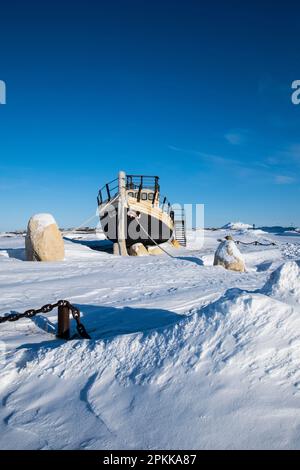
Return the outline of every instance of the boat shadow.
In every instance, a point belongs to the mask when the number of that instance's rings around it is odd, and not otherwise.
[[[71,242],[75,244],[79,244],[83,246],[87,246],[93,250],[98,251],[109,253],[113,253],[113,244],[111,241],[104,239],[106,240],[90,240],[78,239],[74,239],[64,236],[63,239],[69,242]]]

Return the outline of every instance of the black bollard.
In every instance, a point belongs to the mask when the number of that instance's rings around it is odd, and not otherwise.
[[[69,307],[67,306],[59,306],[58,309],[58,329],[57,336],[58,338],[68,340],[70,337],[70,314]]]

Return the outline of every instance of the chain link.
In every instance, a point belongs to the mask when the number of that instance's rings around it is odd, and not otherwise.
[[[73,317],[76,322],[76,326],[78,334],[83,338],[90,339],[90,337],[87,332],[84,326],[80,320],[80,310],[76,307],[66,300],[60,300],[53,304],[47,304],[38,309],[30,309],[22,313],[12,313],[2,317],[0,317],[0,323],[10,322],[14,322],[20,319],[25,318],[31,318],[40,313],[48,313],[54,309],[60,307],[68,307]]]
[[[234,240],[236,244],[248,245],[263,246],[276,246],[276,243],[273,242],[269,243],[262,243],[258,241],[250,242],[244,242],[240,240]]]
[[[266,243],[262,243],[258,241],[248,242],[244,242],[240,240],[235,240],[233,239],[231,240],[237,244],[247,245],[264,246],[277,246],[275,242]],[[219,242],[223,242],[225,240],[221,239],[216,240]]]

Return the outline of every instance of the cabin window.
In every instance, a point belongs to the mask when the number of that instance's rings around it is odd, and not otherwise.
[[[143,193],[145,192],[141,193],[141,199],[145,201],[146,199],[147,201],[147,193]]]
[[[133,197],[134,197],[134,193],[132,192],[128,192],[128,196]]]
[[[154,199],[154,193],[148,193],[148,199],[149,201],[153,201]]]

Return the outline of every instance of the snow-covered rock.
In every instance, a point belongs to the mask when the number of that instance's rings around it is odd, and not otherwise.
[[[246,224],[241,222],[230,222],[228,223],[222,227],[222,229],[239,230],[245,229],[249,229],[253,228],[253,225]]]
[[[285,300],[291,298],[296,301],[300,303],[300,269],[298,265],[295,261],[288,261],[282,265],[273,272],[263,288],[261,289],[264,294],[273,296],[281,300]]]
[[[227,269],[235,271],[244,272],[245,270],[245,264],[242,255],[235,244],[234,241],[229,239],[229,240],[222,241],[216,251],[214,259],[214,265],[218,265],[222,266]]]
[[[26,252],[26,259],[29,261],[56,261],[63,260],[65,255],[63,239],[55,220],[51,214],[36,214],[29,219],[25,242]]]
[[[145,256],[149,255],[149,254],[145,246],[141,243],[136,243],[131,246],[130,246],[128,250],[128,254],[131,256]]]

